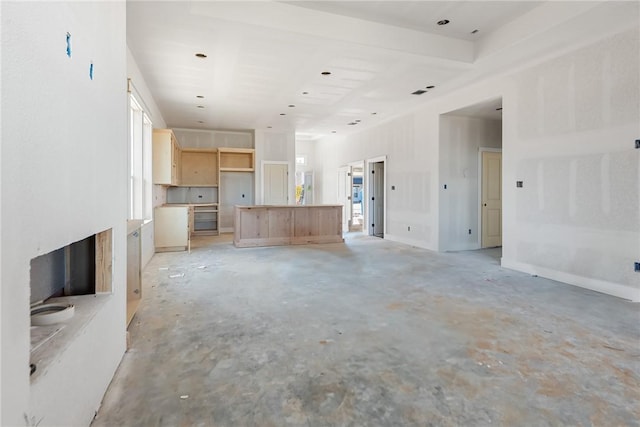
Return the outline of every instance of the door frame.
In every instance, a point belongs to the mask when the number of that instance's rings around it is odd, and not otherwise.
[[[291,170],[290,162],[286,161],[280,161],[262,160],[261,163],[260,192],[260,196],[261,204],[264,204],[264,194],[265,172],[265,165],[274,164],[282,165],[283,164],[287,165],[287,205],[291,204],[291,200],[290,193],[291,192],[290,185],[290,168]]]
[[[341,226],[343,232],[349,232],[351,224],[352,198],[350,194],[350,190],[352,186],[352,167],[348,165],[344,165],[337,168],[337,198],[337,203],[342,205],[342,222]],[[340,174],[345,171],[346,182],[341,182]],[[341,190],[341,186],[346,200],[340,200]]]
[[[365,195],[366,195],[365,191],[366,167],[366,160],[360,160],[352,162],[346,164],[351,167],[351,194],[353,190],[353,171],[354,167],[362,167],[363,181],[362,185],[363,187],[363,199],[361,203],[361,212],[363,224],[363,228],[362,232],[366,233],[365,211],[369,210],[365,207],[366,203]],[[351,216],[349,220],[351,223],[353,220],[353,193],[351,195]]]
[[[364,171],[365,175],[363,180],[364,192],[364,197],[368,205],[370,201],[370,176],[373,163],[384,162],[384,169],[383,180],[385,189],[383,203],[383,239],[387,232],[387,194],[386,190],[387,180],[387,155],[365,159],[365,166]],[[369,215],[370,209],[365,210],[364,220],[367,227],[363,227],[363,234],[369,235],[370,225]]]
[[[478,225],[477,229],[478,231],[478,239],[477,241],[478,249],[482,249],[482,183],[483,175],[482,160],[483,152],[497,152],[502,153],[502,148],[483,147],[479,147],[478,152],[478,201],[477,205],[478,213]],[[501,209],[504,214],[504,202],[501,197],[501,202],[502,204]],[[504,180],[501,180],[502,184],[501,193],[503,192],[504,186]],[[504,161],[500,164],[504,165]],[[502,170],[501,173],[502,176]]]

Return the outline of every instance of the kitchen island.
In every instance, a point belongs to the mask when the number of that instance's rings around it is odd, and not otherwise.
[[[344,242],[342,235],[342,205],[272,205],[240,206],[236,205],[234,209],[234,246],[239,247],[250,247],[325,243],[340,243]]]

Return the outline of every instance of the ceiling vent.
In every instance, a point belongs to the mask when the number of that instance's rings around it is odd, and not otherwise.
[[[420,89],[421,90],[417,90],[414,92],[412,92],[412,95],[421,95],[427,92],[428,91],[424,90]]]

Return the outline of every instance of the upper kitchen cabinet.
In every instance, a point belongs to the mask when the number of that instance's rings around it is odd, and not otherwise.
[[[181,149],[176,137],[172,130],[168,129],[153,129],[153,183],[165,185],[179,185],[182,171],[181,158]]]
[[[181,153],[181,176],[180,185],[191,187],[213,187],[218,186],[219,179],[218,174],[218,151],[215,149],[204,150],[206,149],[183,149]]]
[[[254,172],[255,153],[255,149],[235,148],[218,148],[219,156],[219,161],[220,171],[237,172]]]

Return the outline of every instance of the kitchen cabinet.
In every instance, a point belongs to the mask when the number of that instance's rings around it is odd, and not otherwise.
[[[278,206],[272,205],[266,206],[235,206],[234,246],[239,247],[247,247],[325,243],[340,243],[344,241],[342,235],[342,205],[286,205]]]
[[[183,149],[181,152],[181,174],[180,185],[191,187],[214,187],[218,185],[219,180],[218,176],[219,172],[218,163],[218,151],[214,149],[207,150],[197,149]]]
[[[130,227],[127,239],[127,301],[126,324],[129,325],[136,311],[140,301],[142,289],[141,284],[141,249],[140,224],[136,224],[132,221],[129,222]]]
[[[218,235],[218,204],[212,204],[208,205],[191,205],[193,220],[191,231],[192,235]]]
[[[230,148],[218,148],[220,171],[239,172],[253,172],[255,168],[255,149]]]
[[[192,221],[190,218],[190,210],[188,205],[174,206],[166,206],[156,207],[154,211],[154,230],[156,251],[180,251],[190,249],[190,224]]]
[[[176,137],[172,130],[168,129],[153,129],[152,157],[153,177],[153,184],[170,185],[180,185],[180,176],[182,172],[181,157],[181,149]]]

